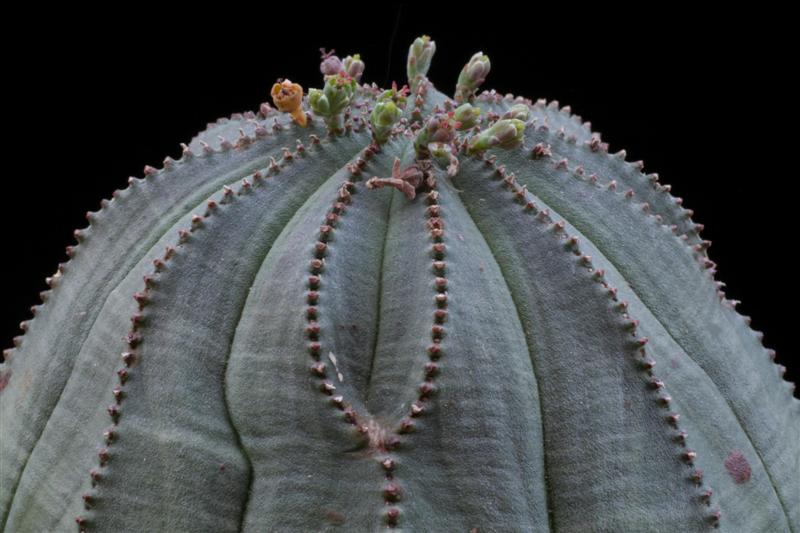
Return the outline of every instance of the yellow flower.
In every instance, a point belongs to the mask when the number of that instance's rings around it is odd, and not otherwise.
[[[299,84],[293,83],[290,80],[286,79],[281,82],[274,84],[271,91],[272,99],[277,109],[290,114],[295,122],[302,127],[306,127],[306,115],[301,106],[303,94],[303,89]]]

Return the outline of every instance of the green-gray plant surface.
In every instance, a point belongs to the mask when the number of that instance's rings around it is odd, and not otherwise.
[[[628,162],[566,106],[482,90],[491,69],[488,56],[477,52],[461,71],[451,98],[427,79],[436,44],[423,36],[409,47],[407,85],[384,88],[360,82],[366,63],[360,56],[323,55],[321,89],[308,90],[281,78],[260,110],[220,119],[183,146],[183,157],[149,168],[91,213],[34,311],[0,365],[0,528],[9,532],[95,531],[190,532],[692,532],[709,530],[800,533],[800,406],[773,355],[724,293],[691,210],[639,162]]]

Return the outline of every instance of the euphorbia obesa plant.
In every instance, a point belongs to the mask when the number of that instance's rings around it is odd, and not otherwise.
[[[1,367],[0,510],[5,531],[402,531],[447,532],[534,531],[692,532],[718,527],[731,531],[800,531],[800,408],[769,351],[724,295],[690,210],[638,162],[627,162],[566,107],[478,90],[491,70],[488,56],[476,53],[460,73],[453,99],[434,88],[426,76],[436,45],[422,36],[408,50],[408,86],[385,88],[360,83],[364,61],[323,54],[322,89],[305,90],[287,79],[274,84],[271,105],[212,123],[160,169],[150,168],[94,211],[56,272]]]

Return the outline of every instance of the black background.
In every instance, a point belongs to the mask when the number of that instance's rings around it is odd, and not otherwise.
[[[6,149],[4,161],[2,225],[4,229],[2,271],[3,315],[0,338],[7,347],[44,287],[44,280],[62,260],[74,228],[85,226],[84,213],[126,183],[129,175],[141,176],[144,164],[160,167],[165,156],[180,157],[179,142],[186,142],[211,119],[259,107],[277,77],[287,77],[307,87],[320,86],[319,47],[335,48],[342,56],[359,51],[367,64],[363,82],[405,82],[405,51],[415,36],[427,33],[438,43],[429,77],[440,89],[451,93],[460,68],[479,49],[491,57],[492,71],[484,87],[535,98],[557,99],[591,122],[614,151],[624,147],[630,160],[644,159],[646,172],[658,172],[705,226],[704,237],[713,241],[710,253],[731,298],[741,300],[740,312],[753,318],[753,327],[764,332],[766,346],[776,349],[791,381],[798,381],[798,362],[791,336],[797,320],[796,215],[798,198],[796,54],[792,37],[779,12],[766,16],[753,7],[710,13],[674,6],[660,13],[600,12],[571,5],[568,11],[524,10],[499,4],[446,9],[415,5],[296,4],[259,11],[234,4],[201,6],[174,13],[117,7],[114,13],[48,10],[22,13],[8,20],[19,37],[5,38]]]

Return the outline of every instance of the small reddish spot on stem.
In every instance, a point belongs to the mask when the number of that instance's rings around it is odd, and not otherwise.
[[[346,519],[345,514],[335,511],[330,511],[326,512],[326,517],[330,523],[340,525],[345,523]]]
[[[740,450],[734,450],[729,453],[724,462],[725,467],[735,483],[738,484],[742,484],[746,482],[750,479],[752,473],[751,468],[747,460]]]

